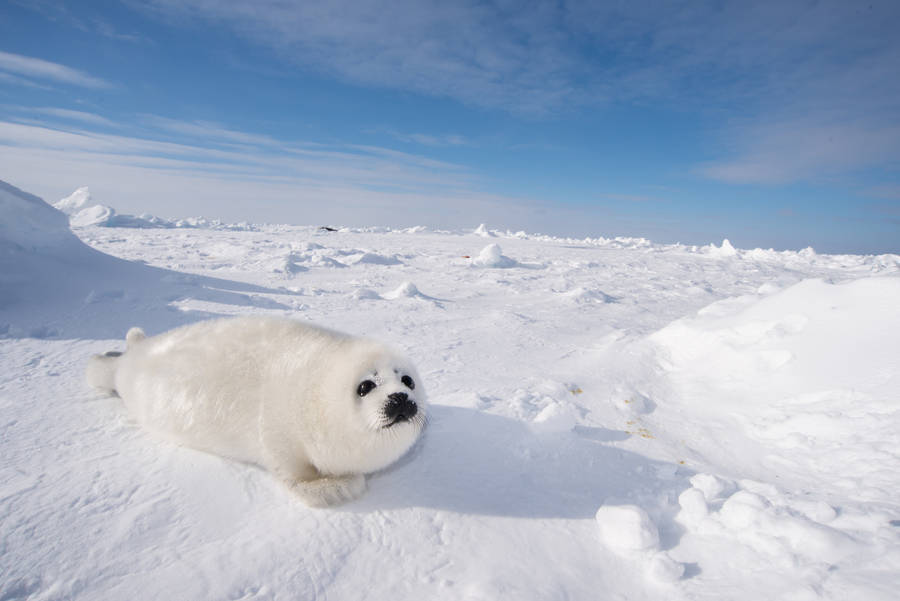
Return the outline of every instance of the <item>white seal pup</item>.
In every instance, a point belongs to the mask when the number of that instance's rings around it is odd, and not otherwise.
[[[199,322],[148,338],[139,328],[131,328],[126,337],[127,351],[92,356],[87,368],[88,384],[121,397],[131,414],[145,427],[193,448],[261,465],[284,482],[310,506],[326,506],[356,498],[365,491],[365,475],[392,464],[412,446],[425,426],[424,393],[421,380],[411,362],[373,340],[355,337],[286,318],[262,317],[238,317]]]

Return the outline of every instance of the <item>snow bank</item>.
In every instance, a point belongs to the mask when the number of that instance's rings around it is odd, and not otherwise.
[[[10,266],[2,272],[9,277],[14,262],[11,257],[27,252],[44,253],[48,251],[81,244],[77,237],[73,235],[69,229],[68,222],[64,214],[50,206],[38,197],[27,193],[5,182],[0,181],[0,214],[4,215],[0,223],[0,247],[4,248],[3,259]]]
[[[807,280],[769,296],[749,295],[716,303],[702,310],[694,317],[678,320],[649,338],[664,354],[664,365],[671,370],[678,370],[681,378],[702,379],[705,384],[734,388],[739,383],[746,385],[742,391],[757,402],[765,401],[753,393],[755,384],[764,379],[771,379],[779,394],[790,397],[807,391],[812,381],[822,390],[849,390],[861,385],[868,390],[872,383],[881,382],[896,364],[898,351],[888,332],[900,332],[900,278],[863,278],[839,286],[815,279]]]
[[[741,562],[772,566],[756,577],[774,585],[798,569],[813,574],[820,565],[842,565],[843,586],[869,567],[854,554],[897,532],[884,508],[893,506],[900,481],[900,395],[900,277],[870,277],[837,284],[811,278],[783,289],[762,284],[755,293],[718,301],[685,318],[679,319],[643,340],[612,351],[626,362],[631,384],[649,391],[657,409],[639,418],[626,417],[669,449],[681,449],[702,472],[690,478],[690,487],[678,495],[678,520],[686,530],[683,549],[691,549],[690,561],[699,561],[704,570],[741,578],[721,556],[741,557]],[[653,538],[637,513],[621,520],[626,533],[610,535],[620,548],[639,547]],[[891,569],[900,559],[898,553],[879,561],[880,569]],[[810,578],[813,591],[823,580]]]
[[[170,304],[174,299],[196,298],[243,305],[253,304],[253,299],[235,291],[262,291],[266,288],[207,277],[186,277],[181,274],[111,257],[84,244],[70,229],[67,215],[33,195],[0,180],[0,336],[19,337],[97,337],[120,338],[139,316],[149,330],[171,327],[208,315],[199,311],[194,315],[171,311]],[[97,210],[98,205],[84,206],[91,202],[89,191],[84,187],[58,204],[78,215]]]

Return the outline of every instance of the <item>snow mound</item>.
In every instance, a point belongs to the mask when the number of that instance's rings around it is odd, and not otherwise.
[[[487,229],[485,224],[480,224],[473,232],[473,234],[483,237],[495,237],[495,234],[491,232]]]
[[[93,198],[88,187],[81,187],[70,195],[58,201],[53,206],[69,216],[71,227],[83,228],[92,226],[103,227],[151,229],[155,228],[191,228],[220,229],[234,231],[255,231],[257,227],[246,223],[227,224],[220,221],[197,217],[174,220],[164,219],[145,212],[139,215],[120,214],[113,207],[98,203]]]
[[[301,253],[290,252],[283,260],[276,270],[274,271],[283,273],[289,276],[299,273],[309,271],[308,267],[301,264],[308,259]]]
[[[577,410],[570,404],[551,400],[535,417],[531,423],[531,427],[533,431],[544,434],[553,433],[560,433],[572,431],[577,423]]]
[[[383,298],[377,293],[373,290],[366,288],[358,288],[351,293],[350,297],[356,300],[379,300]]]
[[[480,251],[479,256],[472,260],[472,264],[480,267],[497,268],[508,268],[517,266],[517,261],[503,255],[501,248],[498,244],[489,244]]]
[[[617,553],[637,551],[650,551],[658,549],[660,542],[658,530],[656,525],[644,509],[635,505],[603,505],[597,511],[595,517],[599,530],[601,540],[607,548]]]
[[[814,504],[810,507],[793,506],[771,487],[746,480],[742,487],[726,497],[717,510],[704,503],[705,492],[695,487],[682,492],[678,500],[681,509],[677,519],[692,532],[713,533],[733,537],[743,544],[774,561],[786,563],[803,563],[807,561],[837,562],[858,549],[852,537],[825,524],[834,520],[837,512],[825,503]]]
[[[562,296],[577,304],[604,304],[617,302],[615,298],[597,289],[591,289],[583,287],[577,287],[569,291],[562,293]]]
[[[146,213],[138,215],[117,214],[114,210],[110,209],[112,213],[104,222],[95,224],[106,227],[131,228],[161,228],[166,229],[178,227],[175,222]],[[181,227],[189,227],[186,222],[182,222]]]
[[[720,258],[729,258],[737,256],[738,252],[732,245],[728,239],[723,239],[721,246],[717,247],[713,244],[711,244],[705,248],[705,253],[711,257]]]
[[[363,264],[380,265],[397,265],[402,263],[396,256],[387,256],[367,251],[353,256],[348,259],[347,263],[351,265]]]
[[[401,284],[394,290],[383,295],[383,298],[393,300],[403,298],[428,298],[420,292],[414,283],[407,281]]]
[[[88,187],[81,187],[70,195],[55,203],[54,207],[68,215],[71,227],[86,227],[91,226],[133,228],[159,228],[196,227],[197,220],[193,223],[188,220],[174,222],[145,213],[138,216],[117,213],[115,209],[109,206],[98,203],[93,198]]]
[[[96,203],[93,201],[88,187],[80,187],[70,195],[53,204],[55,208],[70,216],[84,209],[95,205]]]
[[[888,343],[888,332],[900,333],[900,278],[866,278],[839,285],[829,284],[821,280],[805,280],[785,290],[762,297],[751,295],[720,301],[699,311],[697,316],[678,320],[650,337],[663,353],[663,365],[711,384],[733,387],[738,381],[750,384],[771,376],[788,365],[793,365],[778,382],[780,391],[787,396],[805,392],[809,381],[804,376],[822,370],[824,377],[817,378],[819,386],[826,389],[850,389],[868,378],[874,382],[897,361],[898,354],[895,345]],[[854,353],[847,354],[848,342],[853,341]]]
[[[110,207],[99,204],[87,207],[70,214],[69,220],[71,227],[85,227],[93,225],[107,225],[115,215],[115,211]]]

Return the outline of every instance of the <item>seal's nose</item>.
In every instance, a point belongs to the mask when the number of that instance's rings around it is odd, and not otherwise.
[[[393,421],[404,420],[408,420],[417,414],[417,406],[415,402],[409,399],[407,393],[403,392],[396,392],[388,395],[388,401],[384,408],[384,412],[387,418]]]

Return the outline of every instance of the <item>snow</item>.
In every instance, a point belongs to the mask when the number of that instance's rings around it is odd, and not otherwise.
[[[595,516],[599,529],[600,538],[606,546],[618,552],[655,550],[659,548],[660,540],[657,528],[645,510],[638,506],[632,505],[622,505],[618,506],[601,506]]]
[[[710,246],[659,245],[637,238],[565,239],[479,228],[455,232],[380,227],[321,230],[315,226],[226,224],[201,218],[162,228],[145,216],[125,226],[71,219],[98,206],[84,188],[53,206],[0,182],[0,599],[383,599],[845,599],[892,600],[900,583],[900,314],[900,257],[841,255]],[[429,390],[432,407],[427,435],[399,464],[369,478],[369,491],[358,501],[330,510],[310,510],[261,469],[171,445],[132,424],[118,401],[87,389],[82,374],[89,354],[122,348],[127,328],[139,324],[150,334],[208,317],[251,313],[286,315],[386,341],[414,358]]]
[[[503,255],[501,247],[497,244],[489,244],[482,249],[477,257],[473,261],[473,265],[492,268],[507,268],[516,266],[515,261]]]

